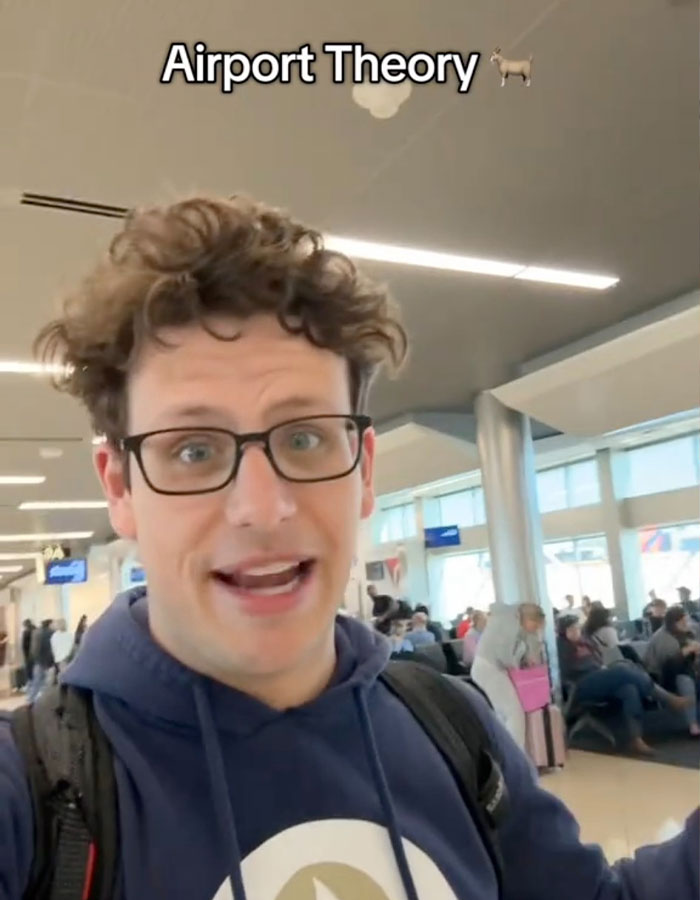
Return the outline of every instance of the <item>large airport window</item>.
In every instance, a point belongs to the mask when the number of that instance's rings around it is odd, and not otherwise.
[[[462,527],[471,527],[484,524],[486,520],[482,488],[472,488],[440,496],[438,499],[440,511],[440,525],[458,525]]]
[[[700,479],[698,453],[698,435],[694,434],[659,443],[636,448],[626,451],[627,468],[625,496],[632,497],[662,492],[697,485]]]
[[[667,527],[650,528],[640,531],[640,546],[642,565],[642,575],[646,591],[655,591],[656,595],[670,604],[677,602],[679,598],[676,590],[680,587],[689,587],[693,599],[700,597],[700,521]]]
[[[566,508],[567,504],[566,478],[564,466],[552,469],[537,472],[537,494],[540,513],[545,513]]]
[[[435,599],[433,612],[445,623],[451,622],[465,611],[469,605],[477,609],[487,610],[495,599],[489,551],[477,552],[429,557],[428,565],[431,598]]]
[[[383,543],[415,537],[417,532],[415,514],[415,509],[413,503],[407,503],[388,508],[377,512],[373,522],[374,537],[377,543]]]
[[[575,597],[577,606],[581,606],[582,596],[588,596],[593,601],[600,600],[608,607],[614,607],[614,599],[611,570],[608,559],[607,543],[603,534],[587,537],[555,542],[548,542],[544,544],[545,572],[548,594],[553,606],[561,611],[565,608],[564,598],[568,593]]]

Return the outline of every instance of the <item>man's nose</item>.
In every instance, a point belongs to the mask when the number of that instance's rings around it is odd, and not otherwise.
[[[273,530],[296,513],[296,505],[291,495],[289,483],[285,482],[275,471],[263,448],[258,445],[247,445],[244,449],[237,473],[228,492],[226,507],[227,520],[236,527],[249,527],[264,530]]]

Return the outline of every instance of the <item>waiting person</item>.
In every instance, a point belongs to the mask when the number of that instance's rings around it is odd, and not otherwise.
[[[590,639],[601,648],[613,649],[618,647],[619,643],[618,633],[611,621],[611,611],[601,604],[592,608],[583,627],[583,632],[584,636]]]
[[[108,255],[44,336],[62,370],[62,386],[87,404],[95,431],[108,437],[94,452],[113,528],[123,539],[138,539],[148,583],[119,596],[87,633],[62,682],[87,692],[113,757],[121,827],[118,851],[119,900],[287,897],[334,892],[325,879],[329,856],[344,867],[342,894],[364,896],[363,888],[381,883],[393,898],[503,900],[697,900],[700,817],[695,813],[681,837],[610,868],[600,850],[580,843],[578,824],[560,801],[540,788],[530,765],[484,702],[464,684],[464,704],[481,718],[511,801],[497,836],[504,868],[502,893],[484,840],[452,770],[409,709],[381,679],[389,657],[388,641],[353,618],[335,616],[344,595],[361,521],[372,513],[375,433],[365,414],[368,391],[381,361],[401,361],[405,336],[384,290],[360,276],[352,262],[323,248],[322,237],[278,211],[249,201],[199,199],[128,216]],[[35,851],[34,820],[25,767],[7,723],[0,721],[0,892],[5,900],[25,897]],[[78,896],[94,896],[88,872],[78,885]],[[48,878],[57,857],[48,831]],[[117,815],[113,806],[97,805],[100,818]]]
[[[462,660],[465,666],[471,667],[473,664],[478,645],[485,630],[488,622],[488,616],[482,611],[478,610],[474,612],[472,626],[470,630],[464,639],[462,651]]]
[[[591,642],[583,637],[579,620],[573,616],[565,616],[559,622],[558,648],[562,682],[574,691],[574,703],[619,701],[631,751],[645,755],[654,754],[652,749],[642,738],[643,700],[655,698],[677,711],[685,710],[689,705],[687,699],[671,693],[654,683],[650,675],[634,665],[614,665],[608,668],[603,663],[601,655]]]
[[[33,658],[32,653],[33,635],[36,627],[30,618],[23,621],[23,628],[21,636],[21,650],[25,671],[25,679],[28,686],[31,681],[33,676]]]
[[[530,603],[517,606],[496,605],[488,621],[487,627],[479,641],[471,671],[471,676],[478,686],[484,690],[510,734],[522,749],[525,745],[526,721],[520,700],[509,675],[509,670],[538,664],[542,662],[542,631],[545,619],[542,608],[535,604]]]
[[[668,609],[666,602],[662,599],[654,598],[645,609],[643,614],[645,619],[648,623],[652,634],[664,626],[665,616]]]
[[[425,605],[420,604],[415,607],[415,612],[425,614],[428,620],[427,623],[427,630],[433,634],[436,642],[441,643],[445,640],[445,633],[443,627],[437,622],[430,618],[430,609]]]
[[[564,612],[573,612],[575,605],[575,598],[573,594],[566,594],[565,597],[565,605]]]
[[[645,651],[644,662],[648,670],[665,689],[676,692],[689,699],[690,703],[685,711],[691,736],[700,736],[700,726],[698,718],[700,663],[700,643],[694,638],[689,617],[681,606],[673,606],[667,611],[664,626],[653,635]]]
[[[54,669],[55,663],[51,645],[51,638],[53,633],[52,620],[47,619],[42,621],[40,628],[36,629],[33,635],[31,652],[33,660],[33,668],[32,679],[28,693],[28,699],[30,703],[35,702],[41,694],[45,687],[49,673]]]
[[[51,647],[55,665],[59,673],[64,670],[71,655],[74,643],[74,638],[67,629],[67,625],[65,619],[59,619],[56,624],[56,629],[51,636]]]
[[[422,612],[415,612],[412,618],[412,625],[411,630],[406,636],[413,649],[415,650],[422,646],[436,643],[435,635],[428,630],[428,617],[426,613]]]
[[[409,621],[403,618],[394,617],[390,622],[389,635],[389,639],[392,654],[403,653],[413,653],[415,650],[414,644],[408,639],[408,629]]]
[[[77,626],[74,637],[72,653],[72,657],[76,656],[79,650],[88,627],[88,619],[86,615],[82,615]]]
[[[456,634],[457,639],[463,639],[466,635],[471,627],[473,614],[474,614],[474,608],[469,605],[460,623],[457,625]]]

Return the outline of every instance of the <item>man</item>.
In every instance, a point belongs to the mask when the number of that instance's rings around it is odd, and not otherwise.
[[[424,613],[427,618],[427,630],[434,635],[436,642],[441,643],[445,640],[445,635],[444,630],[440,623],[432,620],[430,616],[430,611],[427,605],[422,604],[415,606],[415,613]]]
[[[663,627],[655,632],[647,645],[644,656],[644,665],[658,683],[670,691],[678,693],[691,701],[685,712],[691,737],[700,737],[700,728],[698,703],[700,682],[698,664],[700,657],[700,644],[696,638],[690,618],[682,606],[678,605],[669,608],[666,614]]]
[[[645,610],[644,615],[648,622],[652,633],[653,634],[663,627],[668,609],[666,602],[663,599],[657,598],[652,600]]]
[[[372,513],[375,434],[365,414],[367,390],[380,362],[399,363],[405,354],[404,333],[384,292],[359,276],[350,262],[323,249],[319,236],[272,209],[242,200],[194,200],[130,217],[105,260],[41,337],[45,355],[68,364],[62,386],[87,404],[95,431],[107,435],[94,454],[114,530],[124,538],[137,540],[149,583],[120,597],[90,630],[63,681],[92,690],[96,713],[113,751],[121,828],[120,899],[179,897],[195,900],[279,900],[294,897],[381,897],[390,900],[496,900],[497,875],[452,772],[413,715],[378,678],[390,654],[387,640],[349,617],[337,619],[362,520]],[[483,702],[466,692],[464,702],[477,707],[504,771],[512,808],[500,831],[506,900],[647,900],[669,896],[682,900],[697,895],[697,817],[691,820],[686,834],[661,849],[648,849],[613,872],[599,849],[581,845],[575,820],[558,800],[538,788],[531,768]],[[22,763],[7,730],[0,732],[0,899],[20,900],[34,853],[33,818]]]
[[[73,636],[68,632],[66,621],[63,619],[58,620],[56,629],[51,637],[51,647],[55,664],[59,673],[65,669],[73,647]]]
[[[35,630],[32,637],[31,653],[33,661],[32,679],[29,687],[28,698],[30,703],[35,702],[45,688],[49,672],[53,669],[55,664],[51,644],[51,639],[53,632],[51,619],[42,620],[41,627]]]
[[[34,631],[36,627],[30,618],[23,621],[23,630],[21,636],[21,650],[25,668],[25,678],[27,685],[31,682],[33,671],[32,643]]]
[[[415,650],[428,644],[435,643],[435,635],[428,630],[428,616],[423,612],[415,612],[412,617],[412,630],[406,636],[413,649]]]

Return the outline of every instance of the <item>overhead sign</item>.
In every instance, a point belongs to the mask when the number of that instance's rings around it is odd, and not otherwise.
[[[130,569],[129,576],[129,582],[133,586],[146,584],[146,577],[145,568],[138,566],[134,566]]]
[[[56,585],[76,583],[82,583],[87,581],[87,560],[83,558],[78,558],[74,559],[65,559],[49,561],[46,565],[45,583],[48,585]]]
[[[456,525],[452,526],[446,526],[427,528],[424,530],[425,544],[425,548],[435,548],[451,546],[459,546],[461,543],[461,539],[459,526]]]

